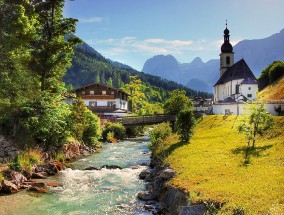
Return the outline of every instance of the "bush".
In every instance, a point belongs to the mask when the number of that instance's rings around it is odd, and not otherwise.
[[[42,162],[42,154],[41,150],[37,149],[32,149],[34,150],[29,150],[25,152],[19,154],[15,160],[13,161],[15,162],[10,163],[10,168],[17,171],[22,171],[24,170],[29,172],[32,170],[32,166],[35,164],[41,164]]]
[[[59,101],[62,99],[60,96],[56,97],[56,96],[50,93],[43,92],[35,101],[26,104],[21,110],[22,117],[21,124],[26,130],[31,137],[35,139],[38,143],[44,146],[50,145],[54,145],[59,146],[63,144],[63,140],[70,134],[67,121],[70,114],[70,110],[68,105]]]
[[[284,75],[284,61],[280,62],[282,61],[277,61],[277,63],[276,61],[270,69],[269,72],[269,82],[271,83],[277,80]]]
[[[271,83],[275,81],[280,78],[280,77],[284,75],[284,61],[274,61],[273,63],[269,65],[264,69],[263,69],[259,78],[258,77],[259,89],[260,91],[270,84]]]
[[[176,120],[176,124],[178,132],[178,133],[180,136],[180,140],[188,142],[190,138],[193,133],[193,131],[195,124],[195,120],[194,115],[192,110],[182,110],[177,116]]]
[[[117,141],[114,137],[114,132],[111,132],[107,133],[107,142],[112,143],[116,143]]]
[[[83,133],[83,140],[86,145],[95,146],[93,145],[98,145],[99,143],[98,141],[101,135],[100,120],[98,116],[94,114],[89,110],[86,110],[85,114],[86,120],[86,126]]]
[[[144,126],[136,126],[134,127],[127,127],[126,129],[126,133],[127,137],[134,137],[138,136],[138,135],[143,133],[144,129]]]
[[[107,135],[109,132],[113,132],[114,134],[114,138],[119,140],[123,139],[126,135],[126,130],[124,126],[120,123],[114,123],[108,122],[105,126],[105,127],[102,134],[102,138],[105,140],[107,139]]]
[[[155,150],[158,146],[158,145],[162,143],[165,138],[171,135],[172,131],[171,127],[169,123],[164,122],[154,126],[150,133],[151,142],[149,147],[151,150]]]

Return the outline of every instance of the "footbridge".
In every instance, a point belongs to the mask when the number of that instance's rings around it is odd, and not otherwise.
[[[157,115],[150,115],[132,116],[127,116],[123,117],[121,121],[124,126],[133,126],[146,125],[150,125],[157,124],[163,122],[174,122],[175,120],[175,115],[159,114],[155,114]]]

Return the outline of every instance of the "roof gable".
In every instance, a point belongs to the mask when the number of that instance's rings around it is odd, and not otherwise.
[[[222,76],[219,79],[214,86],[226,83],[227,82],[234,80],[243,79],[243,84],[257,84],[257,81],[254,75],[246,63],[244,59],[242,59],[236,63],[226,70]]]
[[[129,94],[118,88],[111,87],[103,84],[97,83],[92,83],[94,84],[90,84],[82,86],[73,90],[74,91],[76,92],[77,91],[85,89],[89,87],[95,86],[93,87],[99,87],[112,90],[125,93],[125,94],[129,95]]]

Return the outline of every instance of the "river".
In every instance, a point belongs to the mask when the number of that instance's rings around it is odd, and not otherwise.
[[[8,196],[0,196],[1,205],[0,214],[31,215],[72,215],[93,214],[97,215],[104,214],[120,214],[124,215],[129,214],[152,214],[144,210],[144,204],[136,198],[137,192],[145,190],[145,182],[138,178],[139,173],[147,167],[142,165],[150,161],[150,153],[147,146],[149,140],[145,139],[141,140],[127,140],[116,143],[110,143],[104,144],[101,152],[89,156],[72,163],[74,168],[68,168],[60,172],[60,174],[54,177],[50,177],[47,181],[55,181],[64,185],[56,188],[49,188],[47,193],[34,195],[36,194],[30,192],[24,191]],[[88,167],[99,167],[103,165],[117,165],[122,167],[122,169],[83,170]]]

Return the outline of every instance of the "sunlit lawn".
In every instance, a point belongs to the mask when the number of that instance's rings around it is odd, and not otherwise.
[[[249,165],[244,165],[244,151],[247,142],[243,134],[237,134],[237,126],[241,117],[231,116],[225,118],[222,116],[207,116],[196,127],[194,135],[188,144],[178,142],[177,136],[173,136],[167,139],[167,147],[169,155],[167,160],[177,172],[176,177],[170,182],[178,187],[184,188],[189,191],[191,200],[195,203],[202,201],[211,201],[225,203],[219,213],[222,214],[232,214],[233,210],[237,208],[243,208],[246,214],[279,214],[284,213],[284,117],[274,117],[276,124],[272,130],[264,137],[257,140],[256,145],[256,150],[252,153]]]

